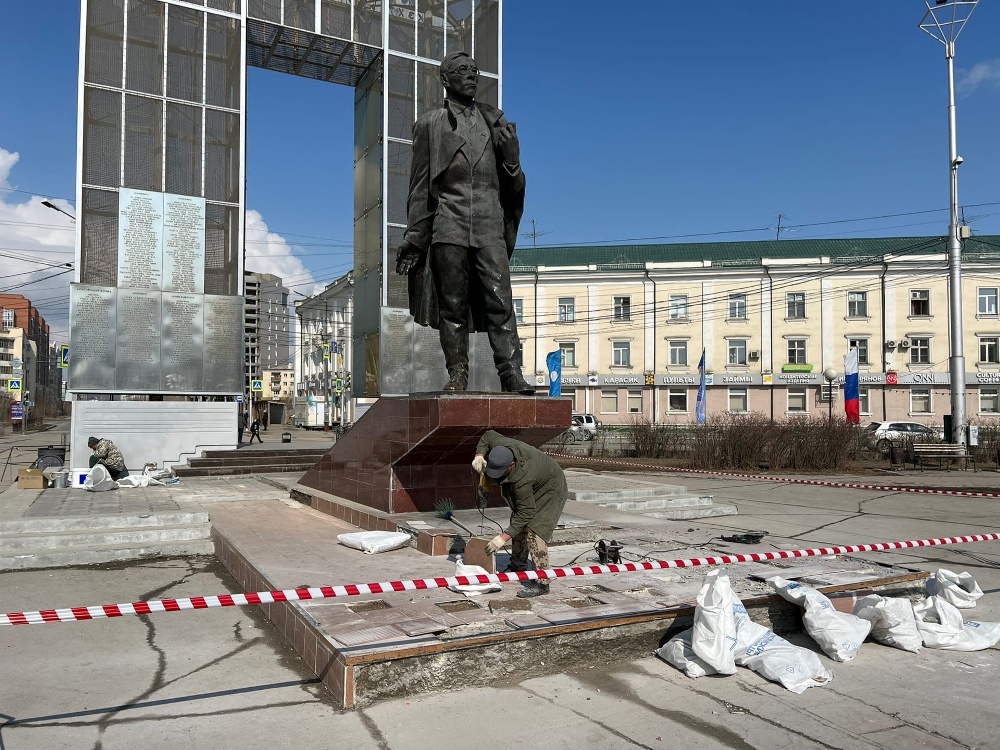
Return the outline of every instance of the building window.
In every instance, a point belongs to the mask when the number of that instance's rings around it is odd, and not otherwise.
[[[686,389],[668,389],[668,412],[678,413],[678,412],[688,412],[688,393]]]
[[[807,411],[807,388],[789,388],[787,394],[787,411],[790,413],[803,413]]]
[[[688,362],[687,353],[687,341],[680,341],[672,340],[668,342],[669,350],[669,364],[672,366],[687,366]]]
[[[630,342],[624,341],[613,342],[613,366],[620,367],[631,367],[630,350]]]
[[[929,338],[924,337],[910,338],[911,345],[910,348],[910,364],[930,364]]]
[[[1000,389],[994,388],[981,388],[979,394],[979,409],[980,413],[996,414],[1000,412]]]
[[[930,294],[929,290],[911,290],[910,295],[910,317],[930,317]]]
[[[575,342],[559,342],[559,348],[561,355],[561,363],[564,368],[576,368],[576,347]]]
[[[727,363],[730,365],[747,365],[747,339],[730,339],[728,342],[728,354]]]
[[[558,300],[558,322],[575,322],[575,298],[569,297],[560,297]]]
[[[866,365],[870,364],[869,357],[869,341],[866,339],[848,339],[848,349],[853,348],[857,349],[858,355],[858,365]]]
[[[728,411],[733,412],[748,412],[748,390],[745,388],[730,388],[728,391]]]
[[[978,314],[983,315],[997,316],[998,312],[998,288],[994,287],[990,288],[978,288]]]
[[[871,414],[870,401],[870,388],[866,386],[859,386],[859,414]]]
[[[932,413],[932,397],[930,388],[918,387],[920,388],[911,388],[910,393],[910,414],[928,414]]]
[[[613,319],[616,321],[627,321],[631,320],[631,300],[630,296],[613,296]]]
[[[745,294],[730,294],[728,298],[728,319],[739,319],[743,320],[747,319],[747,298]]]
[[[569,389],[562,389],[561,393],[562,397],[568,399],[570,402],[573,413],[577,411],[577,390],[572,388]]]
[[[15,311],[11,309],[3,309],[2,316],[2,325],[4,329],[10,329],[15,327]]]
[[[524,324],[524,317],[523,310],[524,306],[522,298],[515,298],[513,301],[513,306],[516,324]]]
[[[979,340],[979,359],[980,363],[991,364],[1000,364],[1000,352],[998,352],[998,337],[981,337]]]
[[[848,317],[868,317],[867,302],[867,292],[852,291],[848,293]]]
[[[601,413],[618,413],[618,395],[617,388],[613,390],[601,390]]]
[[[805,292],[796,292],[786,294],[786,317],[792,319],[800,319],[806,317],[805,310]]]
[[[788,364],[805,364],[807,360],[806,357],[806,339],[789,339],[787,342],[787,360]]]
[[[688,295],[670,295],[668,301],[668,320],[686,320],[689,318],[688,311]]]
[[[641,390],[629,390],[627,397],[628,412],[632,414],[637,414],[642,412],[643,402],[643,395]]]

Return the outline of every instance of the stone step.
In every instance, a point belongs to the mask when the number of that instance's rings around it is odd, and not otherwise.
[[[694,507],[644,513],[642,515],[654,518],[672,520],[685,520],[721,516],[734,515],[738,515],[738,510],[737,506],[731,505],[713,505],[708,506]]]
[[[659,485],[648,487],[627,487],[615,490],[570,490],[568,494],[569,498],[580,502],[595,503],[606,503],[657,497],[683,496],[689,492],[685,486],[671,485]]]
[[[159,512],[141,515],[131,515],[113,514],[73,517],[45,518],[28,518],[0,522],[0,537],[17,534],[25,534],[55,532],[61,531],[70,533],[81,530],[118,529],[208,524],[210,519],[207,512]]]
[[[70,550],[26,550],[13,554],[0,554],[0,570],[15,570],[86,565],[136,559],[196,555],[206,555],[214,553],[214,542],[210,539],[195,539],[197,540],[153,542],[147,544],[132,546],[101,545]]]
[[[711,506],[714,500],[711,496],[664,496],[641,499],[607,503],[599,503],[600,506],[616,510],[637,512],[659,510],[669,510],[678,508]]]
[[[72,550],[99,547],[121,547],[125,548],[140,547],[157,543],[186,542],[211,539],[211,525],[206,523],[195,525],[159,526],[124,529],[81,529],[70,532],[57,531],[0,536],[0,556],[19,555],[27,551]]]
[[[194,468],[206,468],[218,466],[252,466],[264,463],[273,465],[282,464],[308,465],[312,466],[322,458],[322,456],[315,457],[298,454],[259,456],[252,452],[245,452],[229,457],[203,458],[196,457],[188,458],[187,467]]]
[[[221,458],[235,458],[245,456],[249,454],[260,459],[269,458],[294,456],[304,458],[320,458],[328,452],[330,448],[309,448],[267,449],[256,447],[250,449],[204,450],[200,457],[208,459]]]

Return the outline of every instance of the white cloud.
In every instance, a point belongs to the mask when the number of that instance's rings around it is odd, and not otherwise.
[[[1000,57],[978,63],[969,70],[963,70],[958,73],[956,84],[956,90],[962,93],[971,93],[981,86],[1000,86]]]
[[[278,234],[270,231],[261,214],[255,210],[247,210],[245,239],[247,251],[245,262],[245,270],[260,273],[270,273],[282,279],[285,286],[291,287],[306,296],[316,294],[324,290],[324,285],[316,282],[312,274],[293,253],[292,247],[285,238]]]
[[[59,274],[74,261],[75,227],[70,218],[42,205],[45,196],[32,196],[0,189],[0,291],[23,295],[37,307],[49,326],[51,343],[68,343],[69,286],[73,276],[72,272]],[[11,176],[20,158],[19,154],[0,148],[0,188],[17,188]],[[54,203],[71,215],[75,214],[75,208],[65,200],[51,199]]]

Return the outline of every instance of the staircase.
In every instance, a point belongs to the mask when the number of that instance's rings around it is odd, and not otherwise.
[[[208,513],[202,512],[163,512],[138,515],[102,515],[71,518],[39,518],[0,522],[0,570],[16,570],[91,564],[143,558],[203,554],[214,552]]]
[[[626,486],[619,489],[569,491],[569,498],[580,502],[591,503],[617,511],[632,512],[659,519],[684,520],[738,514],[738,509],[735,505],[715,504],[712,496],[690,496],[686,487],[675,485],[642,484],[634,480],[622,479],[621,483]]]
[[[244,449],[237,450],[214,450],[204,451],[201,456],[189,458],[187,466],[174,466],[174,472],[181,478],[199,476],[222,476],[277,473],[305,473],[329,452],[329,448],[287,449]]]

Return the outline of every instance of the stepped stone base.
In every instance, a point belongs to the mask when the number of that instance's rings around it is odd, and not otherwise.
[[[479,440],[488,428],[538,447],[563,432],[570,423],[572,410],[568,399],[468,392],[464,393],[432,393],[380,398],[300,481],[300,489],[308,488],[384,513],[430,512],[440,501],[449,501],[456,509],[475,508],[477,477],[470,465]],[[490,505],[502,505],[498,492],[494,489]],[[322,510],[323,502],[313,506]]]

